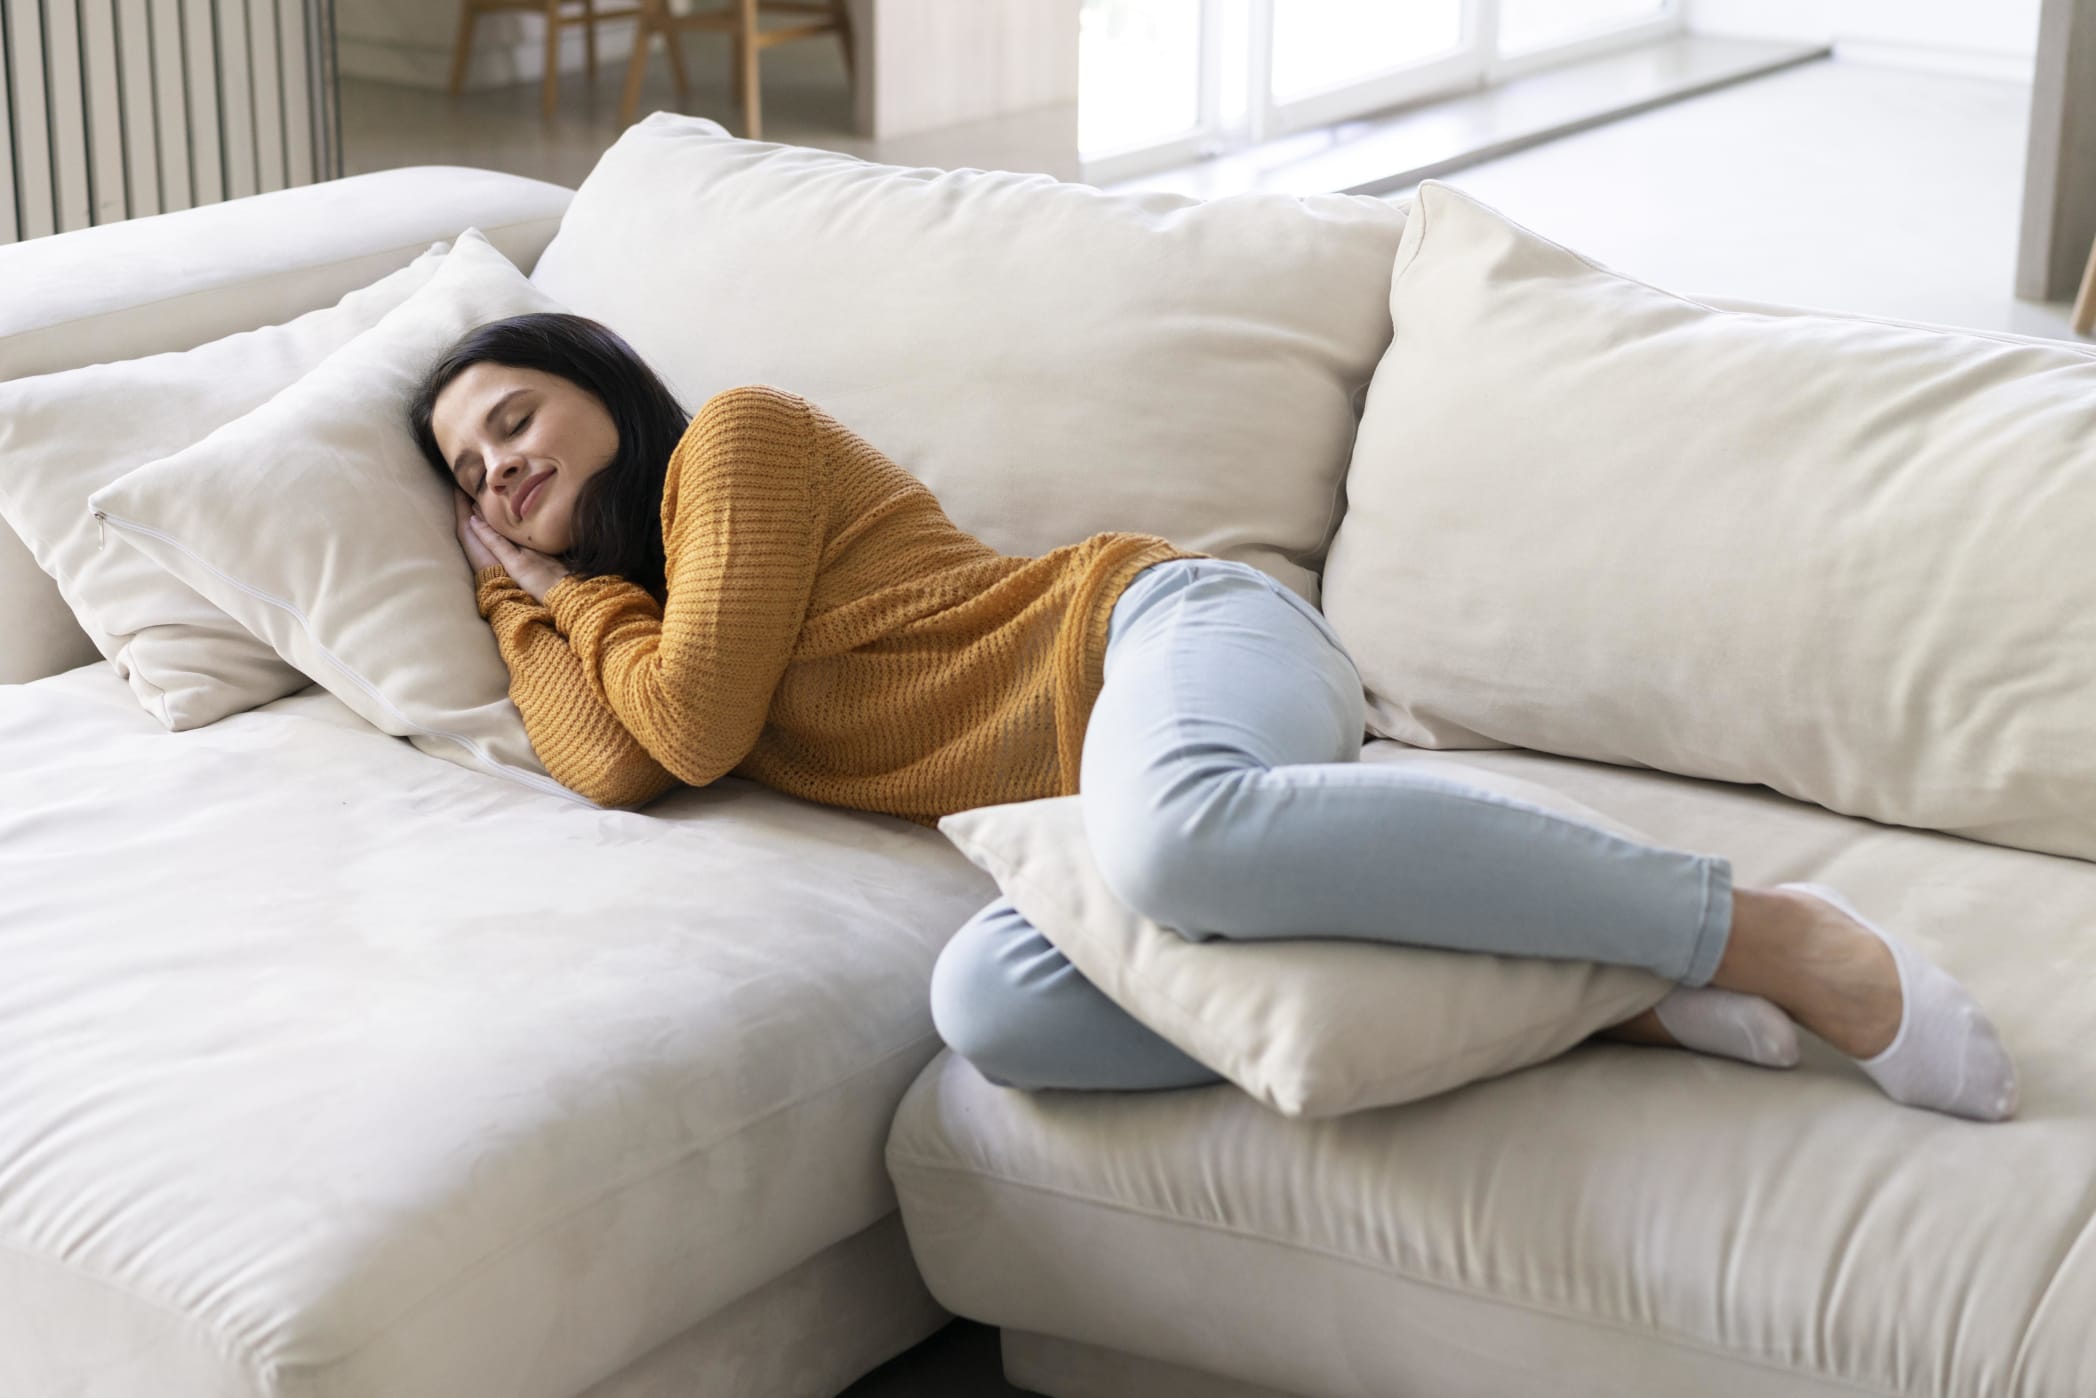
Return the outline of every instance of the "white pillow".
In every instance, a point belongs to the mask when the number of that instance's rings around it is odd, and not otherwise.
[[[1365,196],[1247,193],[1205,202],[1177,194],[1113,195],[1039,174],[901,168],[822,150],[731,138],[715,121],[659,111],[624,131],[581,185],[531,280],[575,311],[613,324],[690,404],[741,383],[768,383],[807,396],[928,484],[955,523],[1001,552],[1032,557],[1105,530],[1135,530],[1260,567],[1314,603],[1363,391],[1389,337],[1387,282],[1405,211]]]
[[[1535,234],[1439,181],[1420,186],[1391,289],[1395,336],[1375,375],[1346,484],[1349,502],[1326,571],[1325,611],[1362,670],[1374,733],[1430,748],[1505,745],[1769,787],[1838,812],[2049,853],[2096,858],[2096,365],[2080,351],[1802,310],[1780,315],[1718,309],[1623,276]]]
[[[475,229],[467,229],[426,286],[263,406],[171,457],[145,465],[96,492],[88,504],[107,517],[108,531],[190,584],[366,720],[434,755],[582,801],[544,772],[508,694],[509,676],[492,633],[478,613],[470,565],[456,538],[450,486],[427,463],[409,434],[405,410],[423,372],[468,329],[513,315],[564,309],[538,290]]]
[[[311,681],[221,609],[144,554],[105,537],[86,505],[92,492],[144,464],[176,453],[263,404],[400,304],[433,277],[450,244],[439,241],[408,265],[338,301],[282,324],[241,332],[194,348],[0,382],[0,512],[55,583],[89,638],[127,683],[143,707],[173,732],[199,727],[302,689]]]
[[[1674,986],[1642,969],[1582,961],[1503,956],[1346,939],[1189,940],[1126,907],[1101,880],[1083,827],[1080,795],[975,808],[941,818],[938,828],[999,886],[1026,918],[1110,999],[1175,1046],[1284,1115],[1313,1118],[1411,1101],[1554,1057],[1596,1032],[1653,1006]],[[1444,763],[1436,769],[1647,842],[1650,838],[1543,787],[1490,772]]]

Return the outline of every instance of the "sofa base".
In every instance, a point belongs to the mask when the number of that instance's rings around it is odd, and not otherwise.
[[[1300,1398],[1290,1393],[1123,1352],[1035,1332],[1007,1328],[999,1331],[1005,1376],[1012,1385],[1051,1398]]]
[[[930,1297],[917,1273],[898,1213],[891,1212],[872,1226],[833,1245],[770,1282],[711,1315],[576,1397],[590,1398],[832,1398],[864,1374],[936,1332],[953,1318]]]

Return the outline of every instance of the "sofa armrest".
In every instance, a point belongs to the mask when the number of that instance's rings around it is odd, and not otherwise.
[[[575,191],[559,185],[489,170],[448,166],[417,166],[374,172],[0,246],[0,381],[191,348],[227,335],[285,321],[327,305],[411,262],[432,244],[474,226],[527,274],[552,238]],[[99,658],[51,579],[38,568],[24,543],[0,520],[0,683],[16,683],[62,672]]]
[[[527,274],[553,235],[574,191],[555,184],[488,170],[445,166],[417,166],[380,171],[0,246],[0,380],[186,349],[233,333],[290,320],[404,266],[435,242],[474,225]]]

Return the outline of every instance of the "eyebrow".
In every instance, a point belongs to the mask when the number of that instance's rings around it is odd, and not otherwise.
[[[529,391],[525,386],[514,387],[502,394],[490,408],[484,418],[484,424],[492,424],[496,416],[509,400],[519,394]],[[466,465],[470,455],[476,461],[478,456],[469,450],[460,453],[453,467],[453,473],[456,480]],[[463,489],[463,480],[458,482]]]

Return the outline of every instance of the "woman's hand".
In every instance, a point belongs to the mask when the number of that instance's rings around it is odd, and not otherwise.
[[[499,566],[500,562],[470,526],[475,516],[475,510],[469,497],[461,490],[454,489],[453,495],[457,536],[475,574],[487,566]]]
[[[460,491],[458,496],[461,541],[476,571],[490,563],[497,564],[535,600],[543,603],[547,592],[559,581],[569,575],[569,570],[555,558],[509,541],[491,527]]]

